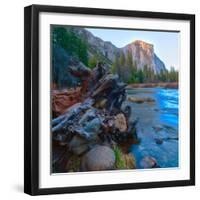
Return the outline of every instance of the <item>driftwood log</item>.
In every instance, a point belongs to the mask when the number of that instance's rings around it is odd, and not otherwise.
[[[74,121],[77,116],[78,118],[80,113],[85,111],[91,108],[92,104],[94,103],[93,99],[86,99],[83,103],[79,103],[75,104],[68,109],[64,114],[52,120],[52,132],[60,131],[61,129],[65,129],[70,125],[72,121]]]
[[[88,90],[87,94],[85,96],[86,99],[83,100],[83,103],[77,103],[65,110],[65,113],[58,117],[52,120],[52,132],[60,131],[62,129],[66,129],[69,125],[71,121],[75,120],[76,117],[80,117],[79,113],[84,112],[90,108],[94,104],[103,99],[105,100],[105,109],[111,112],[114,108],[119,110],[122,104],[126,97],[125,96],[125,87],[126,85],[120,82],[118,76],[113,74],[109,73],[106,67],[105,66],[104,68],[102,64],[97,64],[97,66],[91,73],[89,70],[85,70],[83,74],[81,74],[81,70],[77,72],[76,73],[75,68],[71,68],[71,73],[76,76],[78,76],[85,79],[86,76],[90,76],[88,78],[88,82],[92,81],[91,80],[90,77],[93,76],[92,80],[96,79],[96,83],[95,83],[89,88],[90,83],[86,84],[87,85],[88,85],[87,91]],[[69,92],[67,93],[66,91],[66,95],[70,93]],[[86,88],[84,88],[85,92]],[[72,95],[71,92],[70,95]]]

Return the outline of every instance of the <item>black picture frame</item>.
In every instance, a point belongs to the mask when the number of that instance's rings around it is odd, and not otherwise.
[[[117,10],[92,8],[74,7],[53,6],[41,5],[32,5],[24,8],[24,14],[24,74],[24,128],[24,192],[31,195],[38,195],[55,194],[66,193],[89,192],[101,191],[118,190],[135,189],[180,186],[195,185],[195,15],[187,14],[164,13],[156,12]],[[117,184],[85,186],[75,187],[39,188],[39,83],[39,12],[60,13],[87,14],[93,15],[110,16],[140,17],[139,18],[167,19],[174,20],[188,20],[190,23],[190,179],[188,180],[167,181],[157,182],[137,183]]]

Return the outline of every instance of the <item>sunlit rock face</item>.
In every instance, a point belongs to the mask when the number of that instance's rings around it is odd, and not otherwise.
[[[158,57],[155,53],[154,51],[154,47],[153,45],[140,40],[137,40],[127,45],[121,49],[125,54],[126,56],[129,51],[131,53],[133,60],[136,64],[138,69],[144,69],[145,64],[147,67],[148,68],[152,69],[155,73],[159,73],[161,70],[165,70],[166,69],[164,64]]]

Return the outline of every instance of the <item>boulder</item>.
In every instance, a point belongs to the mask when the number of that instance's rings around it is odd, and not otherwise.
[[[83,156],[81,163],[81,170],[84,171],[92,171],[109,170],[114,169],[115,159],[115,155],[113,150],[107,146],[97,145],[93,148]]]

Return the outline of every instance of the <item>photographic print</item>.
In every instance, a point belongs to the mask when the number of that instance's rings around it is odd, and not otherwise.
[[[191,14],[185,14],[122,10],[39,5],[32,5],[25,8],[24,35],[24,121],[24,193],[35,195],[119,190],[149,188],[195,185],[195,16]]]
[[[173,31],[145,30],[112,28],[84,27],[60,25],[51,25],[51,95],[52,133],[51,165],[52,173],[67,173],[115,170],[127,170],[169,168],[179,167],[179,68],[179,31]]]

